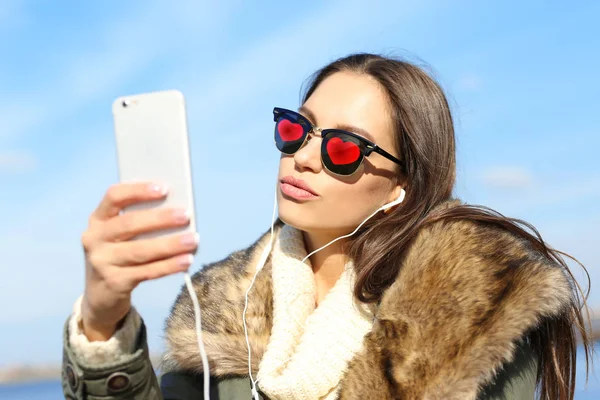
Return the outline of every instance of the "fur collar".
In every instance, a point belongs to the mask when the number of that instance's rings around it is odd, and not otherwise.
[[[395,282],[386,290],[375,313],[375,321],[372,329],[365,337],[362,350],[351,360],[340,384],[339,399],[390,398],[475,399],[479,389],[491,381],[495,373],[504,363],[512,360],[518,342],[544,319],[564,313],[571,300],[571,286],[562,269],[533,250],[522,240],[501,229],[464,220],[434,223],[420,231],[406,254]],[[245,293],[255,272],[254,268],[269,237],[268,232],[247,249],[235,252],[223,260],[207,266],[192,277],[202,310],[203,337],[213,376],[248,376],[248,356],[242,321]],[[165,328],[167,348],[163,366],[165,370],[184,370],[201,372],[202,366],[197,347],[192,303],[185,287],[174,303]],[[246,316],[252,351],[252,370],[255,375],[268,343],[272,327],[273,302],[270,259],[256,277]],[[437,207],[452,207],[461,203],[456,199]]]

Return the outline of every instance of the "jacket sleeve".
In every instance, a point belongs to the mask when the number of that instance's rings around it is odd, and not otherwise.
[[[487,387],[483,388],[477,399],[478,400],[533,400],[535,397],[537,370],[538,364],[535,354],[527,342],[523,341],[516,351],[513,362],[508,363],[499,371],[494,380]]]
[[[150,360],[147,343],[146,328],[142,320],[132,308],[132,312],[127,317],[124,326],[107,342],[82,343],[81,333],[77,331],[77,311],[67,319],[63,331],[63,348],[62,381],[63,392],[66,399],[89,400],[101,399],[106,400],[130,399],[159,400],[163,399],[153,367]],[[133,331],[132,335],[126,334]]]

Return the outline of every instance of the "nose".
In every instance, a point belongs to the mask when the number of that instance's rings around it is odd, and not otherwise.
[[[322,167],[320,152],[320,142],[321,144],[320,134],[321,128],[315,127],[308,134],[307,141],[302,148],[297,151],[294,155],[294,161],[297,167],[301,171],[310,171],[317,173],[321,171]],[[319,131],[319,135],[315,134]],[[314,139],[319,138],[319,141]]]

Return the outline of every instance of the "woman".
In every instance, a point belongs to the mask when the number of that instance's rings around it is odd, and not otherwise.
[[[355,54],[331,63],[315,74],[298,111],[274,109],[276,145],[281,152],[278,194],[279,219],[273,231],[275,242],[263,269],[256,265],[271,236],[268,232],[250,247],[202,269],[192,277],[202,313],[202,335],[210,366],[212,399],[251,399],[251,375],[264,399],[532,399],[537,388],[542,399],[573,399],[577,337],[581,336],[587,355],[590,342],[583,326],[583,303],[574,280],[559,252],[547,246],[533,227],[481,207],[470,206],[450,197],[455,181],[455,143],[452,117],[443,91],[425,72],[410,63],[369,54]],[[187,270],[198,241],[193,235],[129,241],[137,233],[188,223],[183,210],[154,210],[119,214],[124,205],[165,197],[164,189],[142,183],[112,186],[93,215],[82,240],[86,255],[86,287],[64,329],[64,394],[78,399],[202,399],[203,381],[190,296],[183,290],[176,300],[165,327],[167,346],[159,385],[149,361],[144,324],[131,305],[131,292],[139,282]],[[301,262],[306,255],[355,229],[377,209],[404,196],[404,201],[375,214],[352,236],[337,241]],[[245,312],[246,292],[254,278]],[[521,223],[532,229],[535,236],[521,227]]]

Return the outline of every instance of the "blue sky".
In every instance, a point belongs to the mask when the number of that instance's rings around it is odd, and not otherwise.
[[[51,2],[4,0],[0,11],[0,202],[0,367],[19,362],[58,362],[61,357],[61,328],[83,286],[83,258],[79,241],[89,215],[108,186],[118,180],[110,106],[117,96],[176,87],[187,96],[201,248],[192,270],[249,244],[268,227],[272,208],[273,182],[279,156],[272,143],[272,106],[297,108],[301,85],[310,74],[329,61],[352,52],[367,51],[407,57],[428,67],[447,91],[455,114],[458,139],[458,180],[455,194],[468,202],[486,205],[534,224],[550,244],[575,256],[589,268],[593,284],[600,284],[597,227],[600,222],[600,171],[596,155],[600,146],[600,94],[598,37],[599,2],[527,2],[507,1],[494,6],[475,1],[435,2],[382,1],[270,2],[147,1]],[[160,351],[162,323],[183,281],[183,274],[140,285],[133,299],[148,325],[151,349]],[[600,291],[594,290],[589,301],[600,307]],[[579,267],[573,265],[576,276],[582,278]]]

